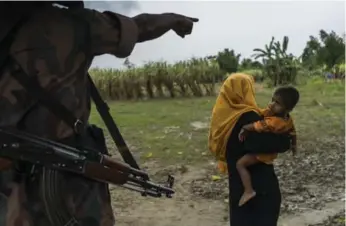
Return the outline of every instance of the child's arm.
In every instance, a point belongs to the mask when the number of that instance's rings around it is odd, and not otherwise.
[[[249,123],[245,125],[242,127],[240,132],[238,136],[239,138],[239,140],[243,141],[245,138],[247,134],[247,132],[255,131],[258,132],[262,132],[257,130],[262,128],[255,128],[258,127],[264,127],[265,123],[265,119],[262,118],[263,116],[268,114],[269,108],[264,108],[266,109],[258,109],[260,110],[260,114],[262,119],[254,122],[253,123]]]
[[[265,117],[264,119],[248,124],[244,125],[241,130],[239,134],[239,140],[243,142],[249,132],[256,132],[260,133],[269,132],[273,132],[280,133],[280,132],[285,130],[285,127],[286,123],[283,123],[281,119],[277,117]]]
[[[243,126],[239,134],[239,140],[242,141],[244,140],[247,135],[248,132],[252,132],[256,131],[257,132],[261,132],[262,124],[265,123],[264,120],[260,120],[262,121],[259,121],[252,123],[247,124]],[[260,126],[261,128],[259,128]],[[258,124],[260,125],[257,125]]]

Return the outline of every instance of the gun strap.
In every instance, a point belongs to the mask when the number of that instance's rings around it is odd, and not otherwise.
[[[125,162],[129,164],[132,168],[140,169],[138,165],[130,151],[117,126],[112,116],[110,115],[109,110],[109,106],[103,100],[89,73],[88,73],[87,77],[88,76],[90,87],[90,93],[93,100],[99,113],[105,124],[117,147]],[[150,178],[145,178],[148,179]]]
[[[73,128],[74,132],[78,135],[82,134],[84,130],[84,124],[81,120],[77,118],[63,105],[58,101],[57,101],[55,97],[41,87],[36,77],[23,76],[25,72],[18,64],[20,70],[16,70],[13,65],[12,71],[11,75],[25,88],[26,88],[30,95],[31,95],[38,100],[45,106],[53,113],[64,121],[68,125]]]
[[[74,117],[72,113],[63,106],[60,102],[56,101],[54,97],[48,92],[47,92],[40,86],[38,81],[35,76],[30,78],[20,66],[19,64],[15,64],[15,60],[9,55],[10,48],[12,45],[15,36],[20,27],[25,23],[30,16],[30,12],[26,12],[21,15],[18,15],[15,22],[9,30],[5,37],[2,40],[0,44],[1,51],[0,58],[0,75],[2,74],[4,69],[6,65],[10,65],[13,77],[25,88],[26,88],[31,95],[38,100],[50,110],[59,117],[63,120],[70,126],[71,126],[76,134],[81,134],[84,130],[84,125],[82,121]],[[24,73],[27,76],[23,76]]]
[[[9,56],[9,48],[12,46],[13,38],[19,28],[25,21],[25,17],[23,17],[10,31],[5,39],[1,41],[2,53],[0,56],[1,61],[0,64],[0,74],[3,73],[4,66],[7,64],[12,65],[12,75],[28,92],[31,95],[58,117],[63,120],[66,124],[72,128],[77,135],[82,134],[85,130],[85,126],[82,120],[75,117],[73,113],[69,110],[52,95],[41,87],[36,77],[35,76],[29,77],[26,73],[20,66],[19,64],[14,64],[15,60]],[[124,161],[132,167],[138,169],[140,169],[137,163],[129,149],[113,119],[109,112],[109,107],[102,99],[98,91],[89,74],[88,74],[91,96],[96,106],[98,111],[115,143]],[[7,54],[7,58],[3,56]]]

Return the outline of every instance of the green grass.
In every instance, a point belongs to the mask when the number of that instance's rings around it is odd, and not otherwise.
[[[148,154],[152,154],[151,159],[167,164],[172,164],[176,162],[192,164],[204,162],[211,159],[207,148],[208,132],[208,128],[204,128],[196,130],[190,123],[196,121],[208,123],[212,108],[216,97],[203,97],[201,98],[189,98],[157,100],[152,100],[140,102],[131,101],[115,102],[110,102],[111,113],[126,141],[130,144],[131,150],[140,162],[149,159]],[[345,96],[344,91],[345,87],[344,83],[335,83],[327,84],[320,80],[311,80],[307,84],[298,87],[301,93],[301,101],[292,114],[296,122],[299,144],[318,142],[320,140],[331,136],[344,139],[345,129],[345,114],[344,110]],[[270,100],[273,89],[265,88],[256,84],[256,98],[260,106],[264,107]],[[103,123],[94,107],[91,114],[90,121],[105,128]]]
[[[132,152],[138,152],[144,156],[153,152],[152,159],[160,158],[166,160],[185,160],[189,161],[202,156],[202,152],[206,152],[207,138],[207,129],[195,131],[189,123],[195,121],[207,121],[206,117],[210,114],[214,98],[198,98],[194,99],[177,99],[159,100],[143,102],[124,102],[110,103],[111,113],[126,141],[132,146],[138,147]],[[91,122],[104,126],[99,116],[93,111],[91,117]]]

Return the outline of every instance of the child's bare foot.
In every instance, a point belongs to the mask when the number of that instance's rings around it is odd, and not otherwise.
[[[243,205],[251,199],[256,196],[256,192],[254,191],[250,191],[252,192],[244,192],[239,202],[239,206],[242,206]]]

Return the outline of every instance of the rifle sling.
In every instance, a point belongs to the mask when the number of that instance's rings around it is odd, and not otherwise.
[[[52,112],[57,116],[63,120],[66,124],[70,126],[74,129],[75,133],[80,134],[84,131],[84,125],[82,121],[74,117],[72,113],[63,105],[58,101],[48,92],[41,87],[38,81],[35,77],[30,78],[29,76],[24,76],[24,71],[20,68],[22,70],[12,70],[11,74],[34,98],[38,100]]]
[[[138,165],[130,151],[117,126],[113,118],[109,112],[109,106],[103,100],[89,73],[88,72],[88,77],[90,86],[90,90],[91,96],[101,117],[103,120],[118,149],[124,160],[127,163],[132,167],[138,169],[140,169]],[[145,178],[148,179],[150,178]]]

